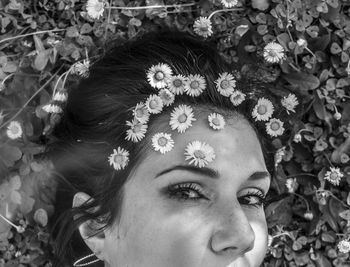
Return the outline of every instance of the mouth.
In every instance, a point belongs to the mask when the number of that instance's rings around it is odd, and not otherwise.
[[[229,264],[230,265],[224,266],[227,267],[251,267],[250,263],[248,261],[245,257],[241,257],[237,259]]]

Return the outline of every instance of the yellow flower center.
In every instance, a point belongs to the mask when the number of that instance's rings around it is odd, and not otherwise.
[[[220,84],[221,88],[226,89],[229,87],[229,81],[225,80],[223,80]]]
[[[205,158],[205,153],[203,151],[199,150],[195,150],[194,153],[194,155],[196,158],[203,159]]]
[[[190,87],[193,89],[198,89],[200,84],[199,83],[198,81],[193,81],[190,83]]]
[[[179,79],[175,79],[173,82],[174,87],[178,87],[182,86],[182,81]]]
[[[213,118],[212,121],[213,124],[218,126],[219,124],[220,126],[220,120],[217,118]]]
[[[152,109],[155,109],[157,106],[158,102],[155,100],[151,100],[149,104]]]
[[[10,131],[13,132],[11,133],[15,135],[19,133],[19,128],[16,126],[12,126],[10,129]]]
[[[158,144],[163,147],[166,146],[167,142],[167,139],[164,137],[160,137],[158,140]]]
[[[332,172],[330,176],[330,179],[335,180],[339,179],[338,178],[338,174],[334,172]]]
[[[163,80],[165,75],[164,74],[163,72],[159,71],[157,73],[156,71],[155,78],[155,79],[159,81]]]
[[[178,121],[181,123],[182,123],[186,122],[187,118],[186,114],[182,114],[178,117]]]
[[[123,156],[121,155],[115,155],[113,160],[114,160],[115,163],[121,164],[123,161]]]
[[[257,108],[257,112],[261,115],[265,114],[267,111],[267,107],[263,105],[261,105]]]
[[[136,124],[133,128],[133,132],[136,133],[141,131],[141,126],[139,123],[137,126]]]
[[[270,127],[273,131],[277,131],[280,127],[280,124],[277,122],[272,122]]]
[[[136,117],[142,117],[144,114],[143,110],[140,108],[141,109],[137,109],[135,113]]]
[[[199,29],[201,30],[199,31],[207,32],[208,30],[208,26],[202,25]]]

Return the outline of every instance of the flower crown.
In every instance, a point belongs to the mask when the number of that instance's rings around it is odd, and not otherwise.
[[[146,77],[149,84],[154,88],[158,90],[158,94],[152,94],[148,96],[146,100],[137,104],[132,110],[132,121],[126,121],[126,125],[129,127],[126,133],[125,139],[132,142],[136,143],[140,141],[144,138],[148,128],[148,122],[151,114],[160,114],[165,106],[171,106],[174,102],[177,95],[187,94],[192,97],[197,97],[205,91],[207,86],[205,78],[198,74],[185,76],[180,74],[174,74],[170,66],[164,63],[159,63],[150,67],[146,72]],[[279,119],[271,117],[275,110],[271,101],[261,96],[258,100],[252,111],[251,115],[254,120],[265,122],[266,133],[273,137],[281,136],[285,131],[283,122]],[[184,152],[185,160],[199,168],[203,167],[215,159],[215,151],[209,144],[196,140],[189,143]],[[229,98],[233,106],[239,106],[242,102],[246,100],[246,94],[236,88],[236,75],[232,73],[222,72],[215,82],[215,86],[219,94]],[[180,104],[171,111],[169,125],[172,130],[183,134],[196,120],[191,105]],[[170,133],[158,132],[152,136],[151,140],[154,151],[164,154],[172,150],[175,144]],[[116,170],[120,170],[125,168],[129,161],[129,151],[119,146],[108,158],[110,164]],[[208,115],[208,126],[217,131],[224,129],[226,124],[224,116],[218,113],[212,113]],[[295,108],[299,103],[297,98],[294,94],[290,94],[281,99],[281,103],[287,113],[295,112]]]

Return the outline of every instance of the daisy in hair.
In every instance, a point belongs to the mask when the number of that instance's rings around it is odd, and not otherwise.
[[[141,102],[137,104],[133,111],[133,115],[135,119],[139,121],[140,123],[144,123],[143,124],[148,122],[150,115],[150,114],[146,105],[142,102]]]
[[[11,121],[7,127],[7,129],[6,133],[9,138],[14,140],[15,139],[20,138],[22,136],[23,132],[21,125],[18,121]]]
[[[279,136],[283,134],[285,129],[284,129],[283,125],[284,123],[280,120],[275,118],[271,118],[269,122],[266,123],[266,130],[269,135],[273,137],[275,137]]]
[[[173,130],[177,129],[179,133],[181,133],[185,132],[185,130],[191,126],[192,126],[192,121],[193,121],[197,120],[194,118],[193,110],[190,106],[181,104],[172,111],[170,120],[169,125],[170,125],[172,130]]]
[[[175,75],[177,76],[172,76],[168,81],[168,88],[173,94],[177,95],[181,95],[184,93],[185,89],[185,85],[187,81],[187,79],[185,76],[181,75]]]
[[[152,145],[155,151],[159,151],[160,153],[164,154],[167,152],[171,151],[174,146],[174,142],[172,138],[171,139],[171,134],[163,133],[156,133],[152,138]]]
[[[154,88],[159,88],[157,89],[165,88],[167,85],[167,80],[171,79],[172,74],[172,70],[169,65],[163,63],[159,63],[159,64],[151,66],[147,72],[147,79],[150,85]]]
[[[208,117],[209,124],[213,129],[217,130],[224,129],[224,127],[226,123],[223,116],[221,114],[215,113],[211,113]]]
[[[47,104],[42,107],[42,108],[45,112],[50,113],[62,113],[63,111],[61,107],[55,104]]]
[[[231,8],[237,5],[238,4],[238,0],[221,0],[221,2],[225,8]]]
[[[342,177],[344,176],[343,173],[341,173],[340,169],[335,167],[330,167],[330,171],[327,171],[325,174],[324,180],[325,179],[327,180],[334,185],[338,186],[340,182]]]
[[[56,101],[61,102],[65,102],[67,99],[67,94],[64,92],[58,92],[53,96],[53,100]]]
[[[104,0],[88,0],[87,3],[86,7],[87,13],[90,17],[94,19],[98,19],[102,16],[104,11],[105,5],[106,4]]]
[[[193,96],[195,97],[200,95],[206,88],[206,82],[204,77],[200,75],[196,74],[194,75],[190,75],[186,78],[188,78],[187,82],[185,86],[185,93],[189,95],[189,96]]]
[[[199,18],[195,20],[193,27],[195,33],[206,38],[212,35],[213,33],[212,28],[212,24],[209,18],[200,16]]]
[[[233,75],[226,72],[220,74],[219,78],[215,81],[216,87],[219,93],[224,96],[228,97],[229,96],[233,93],[236,86],[236,81]]]
[[[127,165],[129,161],[129,152],[126,150],[120,147],[116,148],[118,149],[113,149],[113,153],[108,157],[109,162],[112,167],[113,164],[113,168],[116,170],[119,170],[124,169]]]
[[[147,131],[148,126],[147,124],[143,124],[138,121],[135,119],[133,119],[132,122],[128,121],[126,123],[127,126],[130,126],[130,129],[127,130],[126,133],[127,134],[125,139],[129,141],[130,140],[135,143],[138,142],[144,138]]]
[[[273,105],[271,101],[265,98],[259,98],[258,102],[254,108],[252,114],[253,118],[257,121],[268,121],[272,115],[274,109]]]
[[[246,94],[245,94],[238,90],[235,90],[230,96],[230,100],[234,106],[238,106],[239,105],[245,100]]]
[[[265,60],[270,63],[279,63],[285,59],[285,52],[283,47],[279,44],[275,42],[270,42],[264,47],[263,54]]]
[[[145,104],[149,112],[149,113],[156,114],[160,113],[163,109],[163,103],[162,99],[158,96],[153,94],[148,97]]]
[[[189,143],[186,148],[185,151],[185,160],[189,161],[189,164],[192,164],[200,168],[204,167],[206,165],[211,162],[215,159],[215,153],[213,148],[209,145],[204,142],[196,141],[192,141],[194,142]]]
[[[162,101],[165,106],[169,106],[175,101],[175,97],[173,93],[170,90],[166,89],[161,89],[159,92],[158,96],[160,97]]]
[[[295,107],[299,104],[298,100],[295,95],[290,93],[287,97],[285,95],[281,101],[282,106],[286,108],[286,111],[289,115],[289,112],[295,112]]]

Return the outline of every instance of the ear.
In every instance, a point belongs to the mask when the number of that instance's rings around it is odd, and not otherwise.
[[[86,244],[97,257],[101,260],[106,260],[105,249],[105,234],[103,230],[98,231],[104,224],[99,223],[95,220],[89,220],[84,222],[79,225],[79,231],[81,236]],[[74,195],[72,207],[77,207],[83,204],[84,202],[93,200],[94,199],[84,192],[79,192]],[[76,219],[76,217],[73,218]]]

